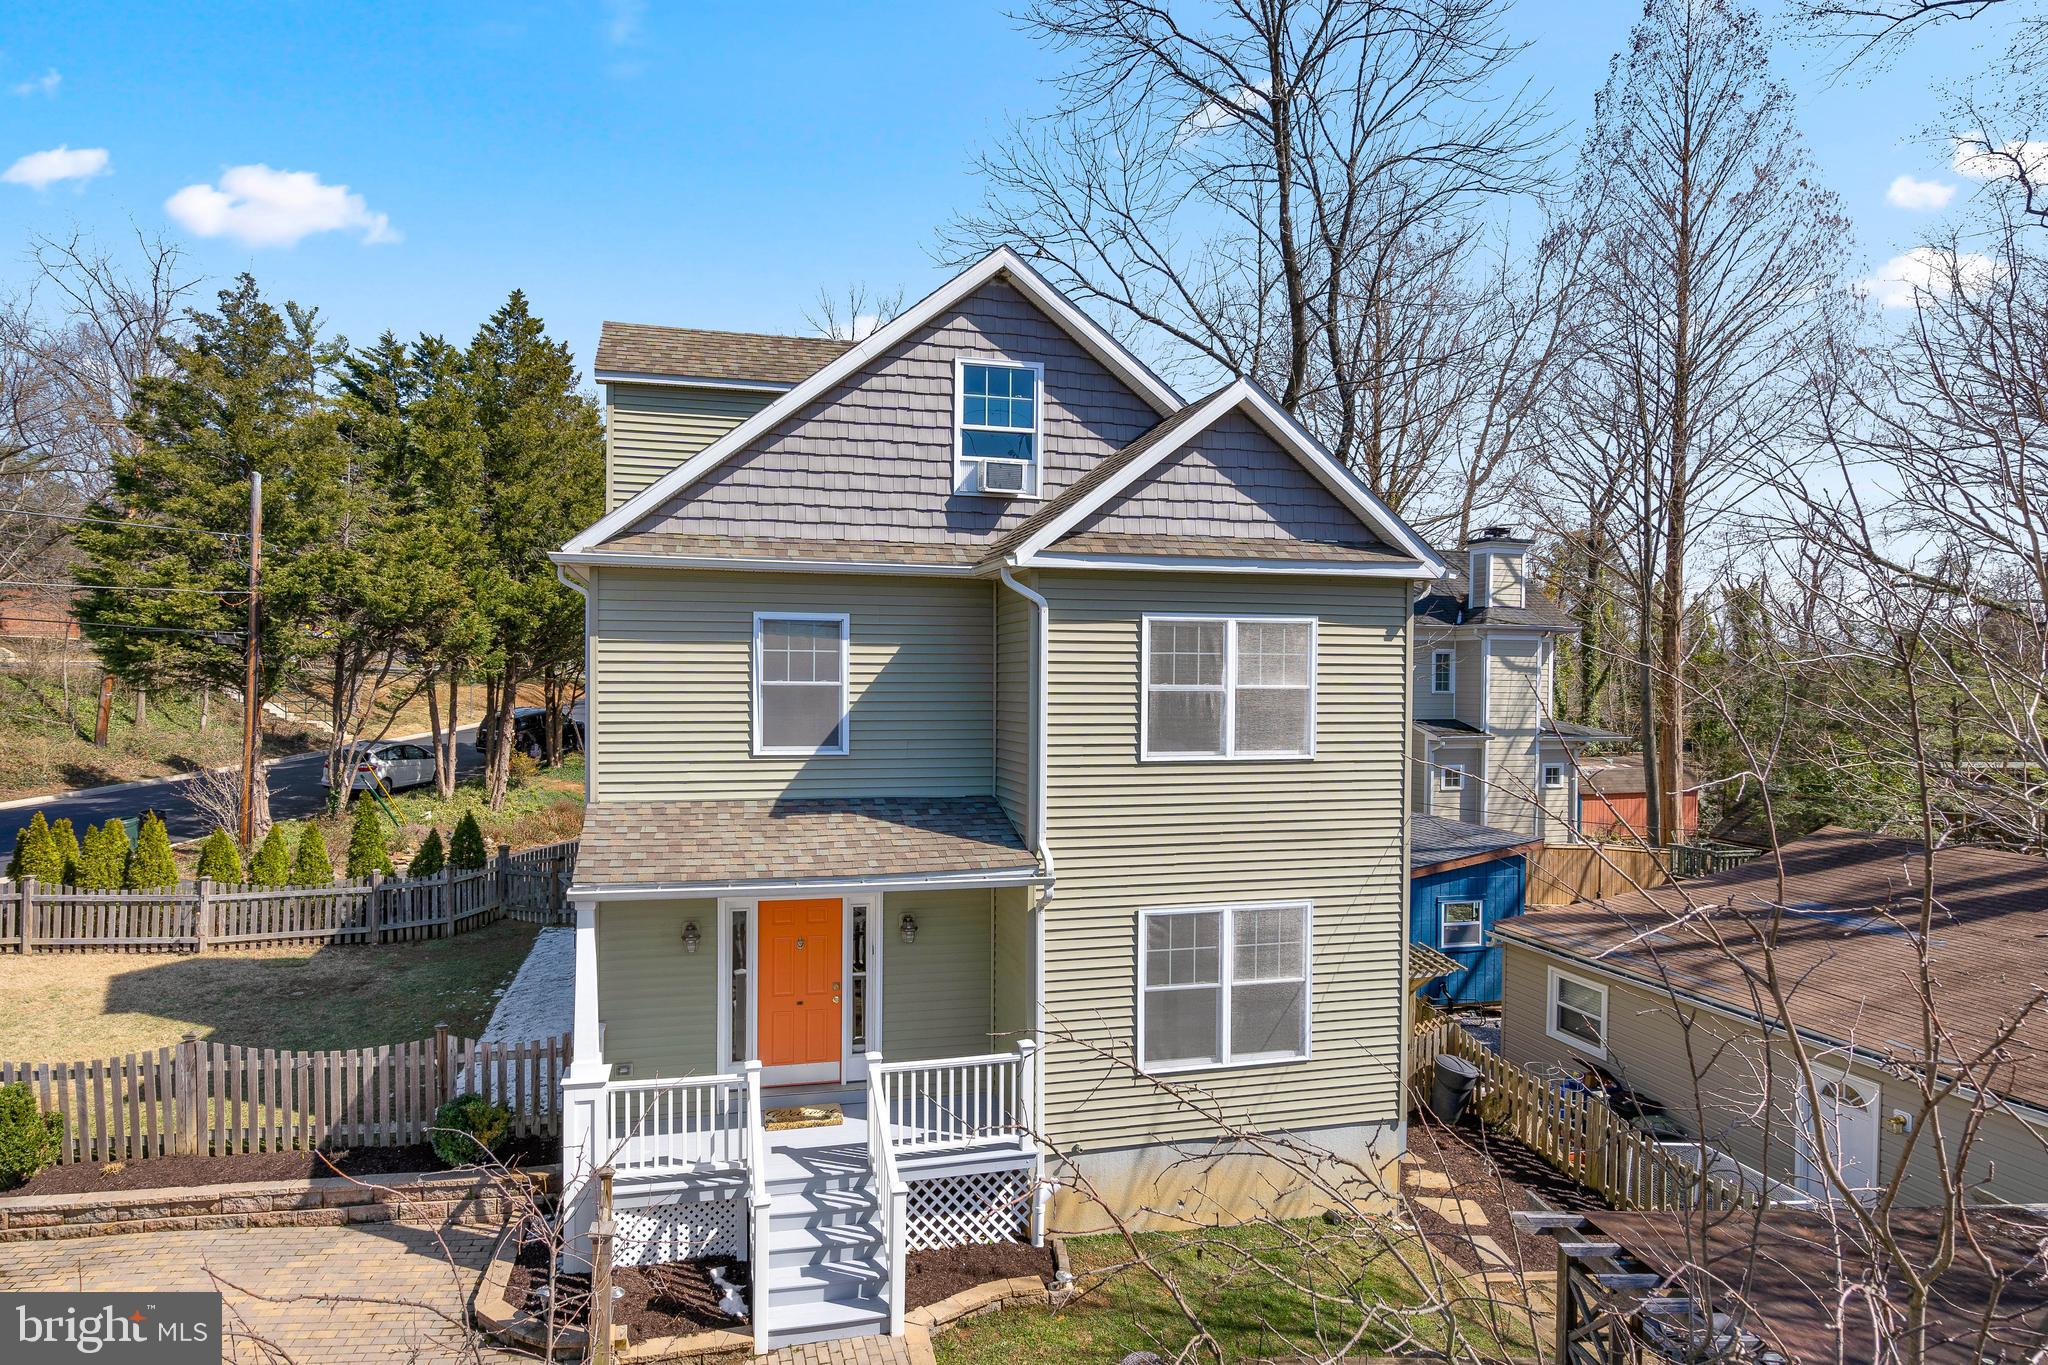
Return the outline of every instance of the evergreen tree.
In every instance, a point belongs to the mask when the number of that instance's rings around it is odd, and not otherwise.
[[[408,866],[407,877],[422,878],[441,874],[446,864],[444,847],[438,830],[430,830],[426,840]]]
[[[281,826],[273,824],[266,833],[250,866],[250,881],[257,885],[267,887],[279,887],[289,884],[292,867],[292,852]]]
[[[94,863],[95,889],[114,890],[124,886],[131,854],[131,846],[126,824],[110,817],[101,828],[101,846]]]
[[[324,886],[334,881],[332,862],[320,830],[317,824],[308,821],[300,838],[291,871],[290,884],[303,887]]]
[[[50,832],[59,856],[60,878],[64,884],[77,886],[82,864],[82,848],[71,820],[67,817],[55,821],[50,827]]]
[[[358,798],[346,858],[346,876],[352,879],[365,878],[374,873],[393,874],[394,867],[387,850],[380,814],[372,800]]]
[[[107,871],[107,836],[103,827],[89,825],[82,844],[74,885],[83,890],[105,890],[118,888],[119,877],[109,877]]]
[[[135,849],[128,861],[123,885],[129,890],[150,890],[175,888],[180,880],[165,824],[159,816],[151,814],[142,821]]]
[[[244,871],[238,848],[233,839],[224,829],[217,828],[202,845],[197,865],[197,875],[201,878],[229,884],[241,884],[244,879]]]
[[[9,865],[9,876],[18,882],[32,876],[41,884],[55,884],[61,881],[63,869],[57,847],[43,813],[39,810],[33,814],[29,824],[18,831],[14,856]]]
[[[460,820],[453,831],[450,843],[449,860],[458,870],[482,868],[487,865],[488,857],[482,833],[474,812],[467,812]]]

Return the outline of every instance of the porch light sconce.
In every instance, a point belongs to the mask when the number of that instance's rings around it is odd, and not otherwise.
[[[701,935],[696,921],[690,920],[684,926],[681,940],[685,953],[693,955],[698,952],[701,941]]]
[[[902,916],[899,925],[899,932],[902,942],[907,945],[914,944],[918,929],[917,922],[911,914],[907,913]]]

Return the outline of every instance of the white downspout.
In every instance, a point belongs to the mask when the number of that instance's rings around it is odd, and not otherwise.
[[[1045,1037],[1046,1006],[1045,917],[1056,886],[1056,867],[1048,835],[1049,699],[1049,602],[1039,593],[1013,577],[1012,566],[1005,563],[998,572],[1003,583],[1033,605],[1035,614],[1033,839],[1045,878],[1033,916],[1033,1035],[1038,1047],[1032,1099],[1033,1114],[1041,1129],[1046,1124],[1045,1079],[1049,1054]],[[1040,1177],[1033,1223],[1043,1229],[1048,1190],[1042,1180],[1042,1152],[1033,1174]]]

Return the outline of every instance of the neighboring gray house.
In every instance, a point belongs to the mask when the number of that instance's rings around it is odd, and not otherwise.
[[[1416,603],[1415,727],[1411,807],[1420,813],[1507,829],[1553,844],[1580,842],[1577,748],[1586,744],[1621,740],[1627,737],[1560,721],[1553,710],[1557,641],[1577,634],[1578,625],[1536,590],[1528,566],[1529,542],[1503,527],[1489,527],[1466,541],[1462,566],[1422,592]]]
[[[609,417],[610,512],[554,557],[588,604],[590,808],[571,897],[577,908],[575,1064],[565,1091],[570,1204],[588,1215],[587,1172],[615,1168],[623,1254],[648,1261],[730,1250],[757,1262],[756,1340],[779,1343],[900,1326],[902,1259],[917,1246],[1029,1236],[1173,1210],[1202,1221],[1241,1216],[1274,1200],[1267,1162],[1220,1142],[1223,1122],[1285,1132],[1372,1172],[1404,1150],[1406,773],[1413,592],[1444,564],[1255,385],[1239,382],[1188,403],[1009,251],[996,251],[858,345],[608,324],[598,357]],[[799,1101],[842,1106],[836,1127],[764,1131],[762,1110]],[[1278,1205],[1308,1213],[1318,1200],[1296,1180]]]

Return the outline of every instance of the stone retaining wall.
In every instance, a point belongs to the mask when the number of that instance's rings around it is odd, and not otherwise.
[[[351,1179],[339,1177],[201,1187],[110,1191],[55,1195],[0,1197],[0,1243],[162,1231],[332,1225],[393,1221],[497,1226],[512,1212],[513,1202],[495,1180],[468,1172],[431,1176],[396,1175]],[[558,1178],[558,1168],[547,1166],[523,1170],[514,1176],[546,1195]]]

